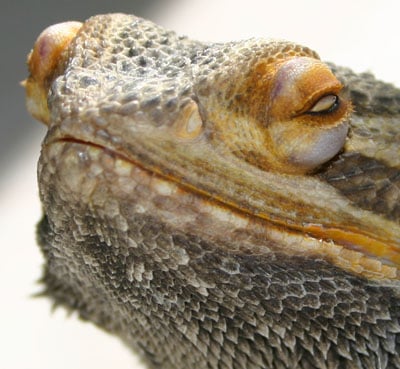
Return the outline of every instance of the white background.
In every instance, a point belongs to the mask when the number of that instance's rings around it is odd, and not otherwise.
[[[1,173],[0,190],[0,292],[0,368],[33,369],[77,369],[140,368],[131,353],[120,344],[118,340],[105,334],[91,325],[78,321],[75,315],[69,318],[61,308],[51,315],[51,303],[45,299],[34,299],[29,296],[40,290],[40,286],[35,283],[41,274],[42,257],[35,243],[34,228],[40,216],[40,206],[37,195],[36,174],[36,162],[38,158],[41,138],[37,135],[32,137],[19,150],[19,157],[14,155],[8,168]],[[315,49],[323,59],[351,67],[358,71],[370,70],[380,78],[400,85],[400,74],[398,70],[398,59],[400,55],[398,44],[398,25],[399,1],[336,0],[332,1],[294,0],[248,0],[242,1],[214,0],[176,1],[161,3],[160,7],[154,8],[153,20],[179,32],[199,39],[219,41],[253,37],[282,38],[302,43]]]

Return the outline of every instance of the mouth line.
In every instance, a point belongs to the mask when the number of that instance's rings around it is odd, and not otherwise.
[[[223,198],[217,195],[213,195],[206,190],[200,189],[193,185],[182,182],[173,175],[164,173],[160,170],[155,170],[134,160],[118,151],[118,149],[110,148],[101,144],[72,137],[64,137],[52,141],[46,145],[58,143],[75,144],[91,147],[102,151],[112,156],[122,160],[147,172],[152,173],[167,181],[171,181],[185,189],[205,198],[210,199],[223,208],[258,219],[274,226],[296,234],[306,235],[318,240],[329,243],[333,243],[340,247],[361,254],[372,262],[378,262],[385,266],[396,269],[398,272],[387,279],[395,280],[399,279],[400,271],[400,253],[399,246],[391,240],[385,240],[372,235],[366,232],[351,226],[345,227],[329,224],[307,223],[297,224],[273,217],[261,210],[256,213],[232,201],[227,201]]]

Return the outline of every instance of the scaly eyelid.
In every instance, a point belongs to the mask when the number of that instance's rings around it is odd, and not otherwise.
[[[295,118],[306,114],[314,116],[322,115],[331,113],[335,113],[347,100],[342,93],[344,86],[340,84],[336,86],[332,87],[321,90],[316,92],[309,97],[302,107],[293,112],[292,117]],[[312,111],[313,108],[322,100],[328,96],[332,96],[336,97],[336,101],[331,105],[335,105],[334,109],[329,109],[318,111]]]

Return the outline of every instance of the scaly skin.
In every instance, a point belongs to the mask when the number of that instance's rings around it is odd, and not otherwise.
[[[39,187],[45,215],[39,226],[39,241],[46,259],[44,278],[46,293],[57,303],[78,311],[80,316],[121,337],[128,345],[141,355],[150,368],[177,369],[182,368],[400,368],[400,188],[399,121],[400,91],[366,74],[356,75],[349,70],[331,65],[334,75],[312,50],[291,43],[255,40],[210,45],[183,38],[134,16],[116,14],[93,17],[84,23],[66,23],[44,31],[29,58],[30,76],[26,82],[29,111],[49,126],[39,162]]]

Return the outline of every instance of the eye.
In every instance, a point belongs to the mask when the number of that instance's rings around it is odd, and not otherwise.
[[[329,113],[333,112],[339,105],[339,97],[336,95],[331,94],[333,95],[327,95],[323,97],[315,103],[313,107],[307,112],[309,113],[320,114]]]

